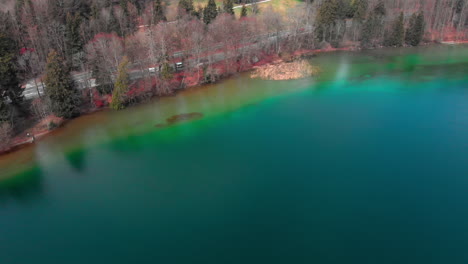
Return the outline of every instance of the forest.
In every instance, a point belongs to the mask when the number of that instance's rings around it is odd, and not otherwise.
[[[70,119],[106,106],[118,110],[153,97],[169,95],[185,87],[214,82],[226,76],[248,70],[260,61],[267,61],[272,56],[284,56],[305,50],[342,48],[363,49],[386,47],[418,46],[423,43],[447,41],[466,41],[468,37],[468,0],[308,0],[295,3],[293,7],[278,9],[271,5],[249,1],[175,0],[1,0],[0,10],[0,150],[10,145],[12,137],[21,133],[26,128],[52,115],[61,118]],[[56,127],[51,121],[48,128]]]

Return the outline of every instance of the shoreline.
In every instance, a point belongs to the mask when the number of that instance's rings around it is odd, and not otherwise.
[[[62,126],[75,119],[64,120],[53,116],[49,116],[41,120],[40,120],[32,126],[12,138],[11,143],[8,147],[0,151],[0,157],[20,150],[35,143],[35,140],[40,140],[45,137],[56,131]],[[238,73],[244,73],[253,71],[260,67],[278,64],[278,62],[296,61],[323,53],[329,53],[339,51],[348,51],[352,52],[359,51],[364,51],[365,49],[354,47],[345,47],[341,48],[316,49],[312,50],[299,50],[291,54],[288,59],[282,57],[278,55],[263,58],[257,62],[250,65],[246,68]],[[459,45],[468,44],[467,40],[463,40],[459,41],[431,42],[422,45],[420,46],[443,45]],[[111,109],[107,106],[86,111],[81,115],[89,115]],[[57,125],[58,126],[52,129],[44,128],[44,123],[51,120],[55,121],[59,120]],[[181,92],[182,93],[193,88],[208,85],[206,84],[201,84],[197,82],[186,86]],[[215,82],[219,82],[230,78],[235,74],[227,74]],[[171,96],[170,94],[165,96],[154,96],[153,99]],[[26,135],[28,133],[34,134],[34,140]],[[377,47],[372,50],[380,49],[384,49],[389,47]],[[139,106],[140,103],[134,104]]]

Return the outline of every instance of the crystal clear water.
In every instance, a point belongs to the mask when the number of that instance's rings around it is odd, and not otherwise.
[[[319,77],[302,80],[279,82],[254,80],[242,75],[215,85],[196,89],[119,112],[105,111],[74,120],[34,145],[0,158],[0,251],[0,264],[39,263],[290,263],[468,263],[468,46],[433,46],[413,49],[393,49],[353,53],[345,52],[322,54],[311,60],[324,71]],[[197,112],[196,119],[163,125],[170,116]]]

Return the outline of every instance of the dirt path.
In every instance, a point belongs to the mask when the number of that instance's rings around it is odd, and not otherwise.
[[[254,4],[259,4],[269,2],[272,0],[263,0],[265,1],[261,1],[254,3],[249,4],[245,4],[246,8],[248,6],[250,6]],[[233,9],[234,9],[242,8],[242,5],[237,6],[233,7]]]

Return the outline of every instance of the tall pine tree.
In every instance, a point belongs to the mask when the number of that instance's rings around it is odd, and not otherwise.
[[[11,119],[11,110],[8,103],[6,98],[1,96],[0,97],[0,126],[4,123],[6,123],[10,121]]]
[[[98,6],[94,1],[91,6],[91,12],[90,14],[91,18],[95,19],[99,19],[100,17],[100,12],[101,12]]]
[[[68,13],[66,19],[65,39],[68,58],[71,62],[73,54],[75,54],[81,51],[83,47],[83,41],[81,37],[80,32],[81,18],[78,13],[74,15],[70,13]]]
[[[70,118],[77,116],[79,113],[79,107],[81,99],[79,93],[71,76],[69,69],[65,65],[64,60],[55,51],[51,51],[48,56],[44,84],[45,82],[45,92],[50,101],[51,110],[57,117]]]
[[[410,19],[408,28],[406,34],[406,42],[408,45],[417,46],[419,45],[421,41],[424,34],[425,21],[424,20],[424,15],[422,12],[418,14],[414,13]]]
[[[361,36],[361,47],[368,48],[374,46],[376,41],[382,37],[383,33],[384,22],[386,13],[386,8],[383,0],[380,0],[370,13],[365,21],[363,25]]]
[[[112,7],[110,7],[110,13],[107,30],[110,33],[115,33],[119,35],[119,36],[123,36],[123,33],[119,23],[118,23],[117,19],[115,15],[114,8]]]
[[[374,8],[374,13],[379,16],[385,16],[386,14],[386,9],[385,5],[384,0],[379,0],[379,1],[375,7]]]
[[[7,37],[4,33],[0,33],[0,140],[5,140],[9,137],[2,138],[2,132],[5,132],[6,128],[10,128],[10,122],[12,119],[12,109],[9,101],[10,101],[19,108],[22,100],[22,92],[17,75],[18,71],[15,49],[16,49],[16,45],[13,39]],[[0,141],[0,150],[2,147]]]
[[[193,2],[193,0],[180,0],[178,6],[178,8],[185,11],[187,15],[188,14],[193,14],[195,10]]]
[[[316,35],[319,41],[326,41],[330,42],[332,38],[333,28],[335,27],[336,21],[339,17],[339,5],[337,0],[327,0],[322,3],[319,8],[317,17],[316,22]]]
[[[128,15],[128,0],[120,0],[120,7],[121,7],[124,14],[124,15]]]
[[[21,102],[23,98],[22,94],[22,90],[19,83],[18,75],[18,71],[16,51],[16,44],[14,40],[0,32],[0,98],[5,100],[9,99],[14,105],[19,107]]]
[[[352,3],[352,7],[354,12],[353,17],[355,19],[358,21],[363,21],[366,17],[368,6],[368,0],[354,0]]]
[[[241,18],[244,17],[248,16],[247,15],[247,9],[245,5],[246,4],[242,5],[241,14]]]
[[[115,110],[120,110],[125,108],[125,95],[128,90],[129,83],[128,66],[129,62],[127,57],[125,55],[119,65],[116,80],[114,84],[114,90],[112,96],[112,103],[111,101],[110,107]]]
[[[122,10],[123,18],[123,26],[122,30],[125,36],[132,35],[135,31],[138,23],[137,24],[137,19],[135,16],[135,14],[131,14],[129,10],[129,0],[120,0],[120,5]]]
[[[217,7],[215,1],[213,0],[209,0],[207,5],[204,9],[203,14],[203,19],[206,24],[209,24],[217,17],[218,13]]]
[[[233,2],[233,0],[224,0],[223,3],[223,11],[228,14],[233,15],[234,15]]]
[[[404,20],[404,16],[402,11],[395,21],[391,29],[387,34],[385,38],[385,43],[383,43],[387,46],[394,46],[399,47],[403,46],[404,41],[405,37]]]
[[[369,18],[367,18],[367,19],[363,25],[361,35],[361,46],[365,48],[369,48],[369,47],[373,46],[373,38],[374,38],[376,34],[376,26],[378,23],[378,19],[376,15],[375,14],[371,14]]]
[[[164,9],[161,0],[154,0],[153,5],[152,24],[155,25],[162,21],[167,21],[166,17],[164,13]]]
[[[423,12],[422,11],[418,14],[414,30],[416,38],[415,44],[416,42],[418,46],[421,41],[422,41],[425,31],[426,22],[425,21],[425,16]]]

